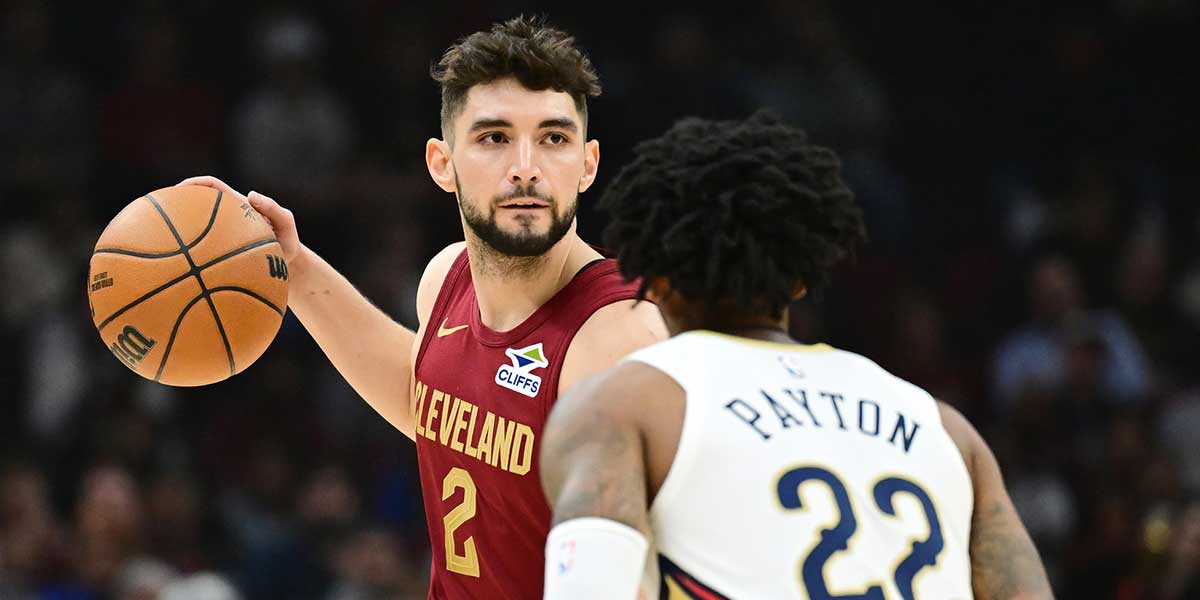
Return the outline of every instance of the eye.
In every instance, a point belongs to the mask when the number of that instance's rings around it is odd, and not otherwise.
[[[479,142],[483,144],[502,144],[507,140],[502,132],[490,132],[479,138]]]
[[[552,145],[559,145],[568,143],[569,139],[564,135],[560,133],[551,133],[546,136],[545,140]]]

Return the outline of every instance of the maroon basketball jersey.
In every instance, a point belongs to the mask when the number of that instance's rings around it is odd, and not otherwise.
[[[544,547],[552,516],[539,483],[538,456],[543,426],[557,396],[559,376],[567,350],[578,329],[598,309],[616,301],[635,298],[637,285],[624,283],[614,260],[604,259],[585,268],[569,283],[514,330],[500,334],[483,326],[465,250],[448,272],[430,316],[415,365],[416,440],[422,491],[432,547],[431,599],[535,599],[542,598]]]

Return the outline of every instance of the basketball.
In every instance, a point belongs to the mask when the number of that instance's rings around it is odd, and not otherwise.
[[[221,381],[247,368],[262,355],[279,330],[288,299],[288,272],[282,251],[269,224],[243,199],[203,186],[173,186],[154,191],[133,201],[112,219],[100,236],[90,261],[87,289],[93,321],[105,345],[125,365],[146,379],[174,386],[198,386]]]

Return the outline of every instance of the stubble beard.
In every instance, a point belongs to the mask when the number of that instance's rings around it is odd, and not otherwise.
[[[545,254],[560,241],[570,231],[577,212],[577,202],[571,202],[564,214],[559,215],[557,200],[538,194],[528,188],[494,200],[487,214],[477,208],[460,192],[458,196],[459,206],[463,220],[479,243],[472,244],[482,262],[480,266],[501,274],[520,275],[536,272],[545,259]],[[534,233],[529,228],[536,219],[532,216],[517,219],[523,228],[515,234],[501,229],[496,220],[497,206],[499,202],[516,197],[535,196],[549,203],[550,223],[545,233]]]

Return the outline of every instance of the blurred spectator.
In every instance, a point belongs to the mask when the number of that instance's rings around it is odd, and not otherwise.
[[[147,488],[146,499],[147,511],[147,551],[153,556],[158,557],[175,569],[184,572],[194,572],[214,567],[219,559],[225,558],[214,547],[217,538],[222,532],[219,523],[215,522],[215,515],[208,514],[208,506],[199,483],[185,472],[165,472],[151,481]]]
[[[1159,582],[1162,599],[1167,600],[1177,600],[1200,597],[1200,501],[1194,501],[1183,510],[1172,527],[1172,538],[1170,543],[1167,567],[1164,578]]]
[[[241,600],[242,597],[226,578],[218,574],[212,573],[199,573],[173,581],[164,587],[158,600]]]
[[[1121,600],[1188,600],[1200,596],[1200,501],[1192,500],[1178,504],[1170,509],[1155,510],[1146,518],[1145,535],[1145,547],[1137,574],[1125,578],[1118,587],[1113,589],[1111,597]]]
[[[1200,389],[1190,389],[1174,395],[1165,401],[1152,430],[1156,437],[1178,464],[1180,478],[1185,489],[1190,494],[1200,496],[1200,436],[1196,436],[1200,428]]]
[[[125,563],[117,577],[114,586],[114,600],[158,600],[163,592],[177,576],[174,570],[165,564],[154,559],[145,557],[131,559]]]
[[[103,546],[113,548],[115,552],[123,557],[140,551],[143,540],[144,512],[140,491],[136,483],[124,469],[112,466],[100,466],[92,469],[85,477],[80,500],[76,508],[76,526],[80,540],[85,542],[94,541]]]
[[[60,437],[79,408],[88,378],[88,365],[78,322],[79,315],[69,310],[74,306],[68,300],[74,274],[68,257],[63,254],[48,231],[34,223],[14,223],[0,230],[0,277],[11,287],[0,299],[0,327],[22,341],[24,350],[15,357],[22,371],[16,384],[23,384],[24,405],[12,406],[9,415],[16,415],[30,441],[49,443]],[[21,401],[16,397],[0,399],[4,404]]]
[[[1169,300],[1169,267],[1165,241],[1157,230],[1151,229],[1128,239],[1116,267],[1115,286],[1119,306],[1137,337],[1158,370],[1157,375],[1164,380],[1175,381],[1187,376],[1177,371],[1186,368],[1190,354],[1188,344],[1198,339],[1196,331],[1188,326]]]
[[[1070,358],[1089,356],[1069,353],[1072,341],[1083,341],[1077,336],[1094,336],[1101,346],[1088,346],[1108,357],[1102,375],[1105,395],[1120,403],[1138,402],[1149,389],[1150,384],[1146,358],[1139,344],[1119,315],[1110,311],[1092,311],[1087,309],[1077,273],[1065,258],[1050,255],[1035,262],[1029,275],[1028,292],[1031,321],[1003,340],[996,354],[993,375],[993,397],[1000,410],[1006,412],[1017,395],[1029,386],[1034,385],[1058,389],[1065,383],[1071,366]]]
[[[425,583],[395,540],[388,532],[378,529],[364,529],[348,537],[339,548],[334,562],[339,578],[325,600],[419,600],[426,596]]]
[[[22,600],[34,598],[42,581],[64,571],[67,549],[65,535],[55,518],[48,494],[48,483],[43,474],[32,465],[21,462],[14,462],[0,466],[0,598]]]
[[[237,545],[236,554],[237,565],[232,577],[238,588],[250,598],[269,600],[285,600],[325,588],[327,575],[321,554],[322,549],[308,538],[304,522],[294,517],[293,505],[297,490],[297,466],[286,449],[272,441],[265,441],[253,449],[247,461],[241,486],[227,490],[221,503],[221,511]],[[331,503],[312,502],[323,510]],[[318,512],[317,518],[326,516]]]

